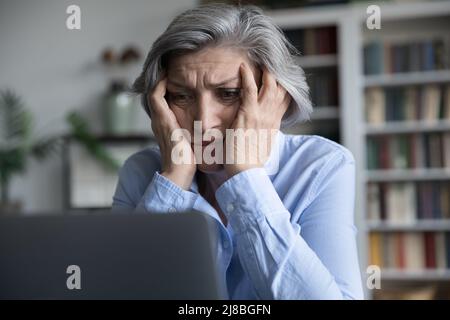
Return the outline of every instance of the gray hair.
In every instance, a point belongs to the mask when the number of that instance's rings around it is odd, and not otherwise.
[[[132,86],[131,92],[141,95],[141,102],[146,112],[150,117],[150,111],[146,95],[157,85],[162,73],[168,66],[168,62],[171,56],[195,52],[210,46],[227,46],[239,48],[246,51],[251,62],[261,67],[265,66],[275,77],[279,84],[283,86],[292,98],[291,103],[281,122],[281,127],[285,128],[301,121],[309,120],[312,107],[309,97],[309,88],[306,82],[303,69],[296,63],[295,58],[299,53],[293,45],[288,41],[279,27],[256,6],[237,6],[222,4],[210,4],[197,7],[186,11],[177,16],[170,24],[163,34],[158,37],[148,54],[141,73]]]

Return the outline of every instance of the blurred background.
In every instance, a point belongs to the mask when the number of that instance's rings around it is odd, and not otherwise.
[[[450,1],[408,1],[252,0],[239,3],[259,5],[278,24],[301,53],[298,62],[306,72],[314,107],[313,120],[284,130],[291,134],[317,134],[341,143],[352,151],[357,161],[357,194],[355,208],[363,284],[371,272],[366,272],[369,264],[381,267],[381,289],[366,288],[366,297],[372,299],[450,299]],[[110,208],[120,166],[131,154],[155,143],[148,118],[137,99],[127,94],[126,89],[138,75],[150,46],[176,15],[189,8],[213,1],[183,0],[148,1],[144,0],[78,0],[0,1],[0,215],[71,214]],[[80,8],[80,30],[71,17],[76,14],[71,4]]]

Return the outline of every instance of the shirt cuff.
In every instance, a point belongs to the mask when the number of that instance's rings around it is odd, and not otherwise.
[[[173,213],[177,212],[190,211],[193,207],[198,195],[192,192],[184,190],[167,178],[161,175],[156,171],[152,180],[146,190],[139,206],[150,212],[169,212]]]
[[[276,214],[281,214],[287,211],[264,168],[254,168],[242,172],[235,175],[222,184],[216,191],[216,200],[232,226],[239,232],[244,232],[249,226],[257,221]]]

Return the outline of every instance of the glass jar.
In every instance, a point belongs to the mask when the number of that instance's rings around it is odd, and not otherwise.
[[[126,90],[125,82],[119,81],[113,81],[104,99],[104,110],[105,130],[107,134],[114,135],[126,135],[131,133],[136,119],[136,101]]]

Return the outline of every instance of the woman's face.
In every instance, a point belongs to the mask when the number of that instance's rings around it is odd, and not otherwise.
[[[218,129],[225,138],[225,130],[230,127],[240,106],[241,101],[240,96],[241,82],[239,68],[241,63],[251,64],[244,52],[233,48],[208,48],[201,51],[172,58],[169,63],[167,73],[167,93],[166,98],[170,108],[174,113],[181,127],[188,130],[191,135],[191,140],[193,151],[195,142],[201,145],[203,141],[194,141],[194,121],[201,121],[201,132],[196,132],[202,136],[207,130]],[[222,169],[222,164],[205,164],[203,160],[198,169],[204,172],[212,172]],[[257,86],[260,87],[261,79],[261,71],[257,68],[252,66],[253,72]]]

